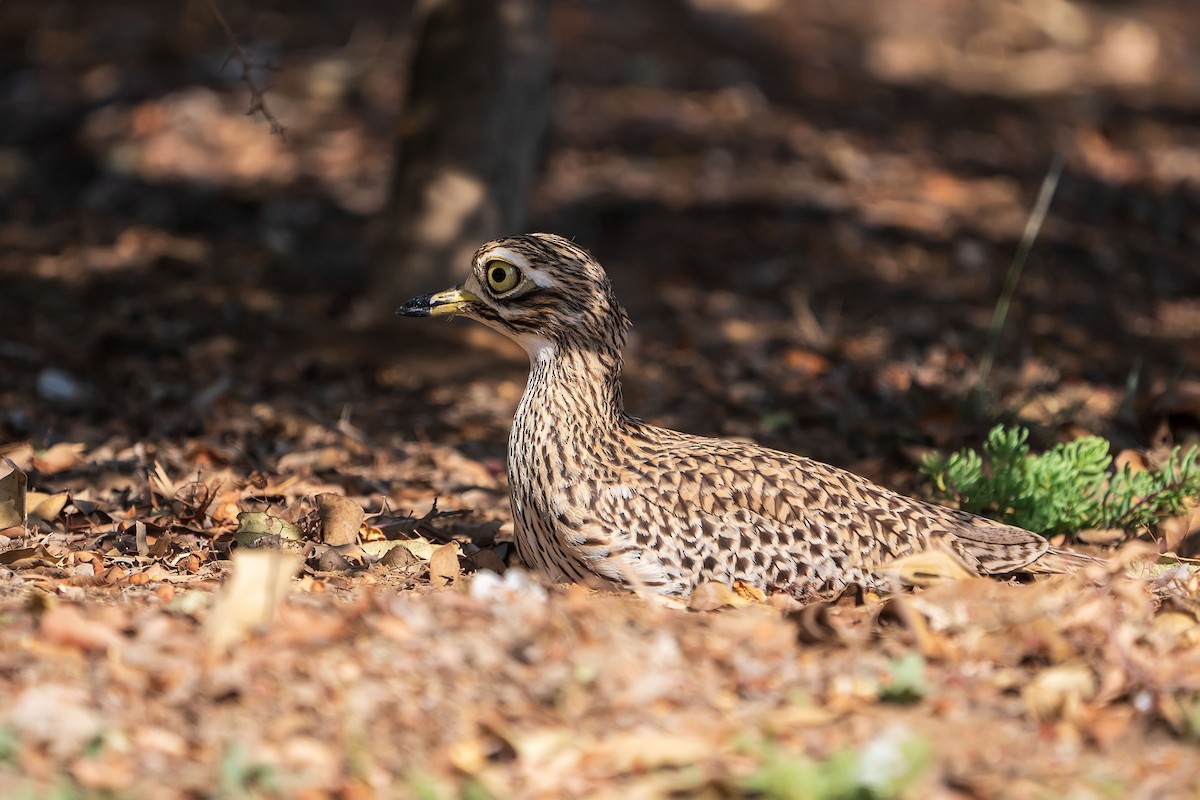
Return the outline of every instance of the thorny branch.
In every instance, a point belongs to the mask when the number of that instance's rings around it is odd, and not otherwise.
[[[226,63],[235,59],[241,66],[241,78],[250,91],[250,106],[246,114],[253,115],[260,113],[270,126],[272,134],[279,136],[281,140],[286,141],[286,129],[268,108],[263,89],[258,86],[251,73],[251,67],[244,51],[238,42],[234,32],[216,4],[216,0],[201,0],[207,7],[225,37],[230,53]]]

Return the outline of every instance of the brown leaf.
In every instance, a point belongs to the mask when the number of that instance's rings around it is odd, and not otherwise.
[[[390,540],[382,541],[369,541],[360,546],[369,557],[380,559],[393,549],[398,547],[406,549],[414,556],[424,562],[428,561],[438,546],[423,538],[418,537],[411,539]]]
[[[332,546],[352,544],[357,541],[360,529],[365,517],[365,513],[359,504],[347,497],[332,493],[321,493],[316,497],[321,527],[321,537],[323,542]]]
[[[350,572],[353,568],[349,561],[333,548],[327,547],[321,551],[317,559],[316,565],[316,569],[322,572]],[[310,560],[310,567],[312,563]]]
[[[67,504],[69,496],[64,492],[52,495],[47,495],[35,492],[28,492],[26,499],[26,503],[29,518],[50,522],[56,519]]]
[[[232,576],[219,592],[206,624],[206,631],[213,648],[219,650],[238,641],[254,628],[269,624],[274,616],[276,608],[285,596],[300,565],[300,557],[295,553],[269,549],[239,550],[233,553]]]
[[[53,474],[70,468],[82,462],[86,446],[81,443],[59,442],[34,457],[34,469],[43,474]]]
[[[429,560],[430,580],[432,585],[437,588],[444,588],[459,580],[461,572],[459,560],[460,548],[457,542],[451,542],[434,550]]]
[[[1077,534],[1078,539],[1084,543],[1097,545],[1118,543],[1128,538],[1128,534],[1124,531],[1120,529],[1086,529]]]
[[[920,652],[927,658],[940,658],[947,654],[948,644],[946,638],[939,635],[932,630],[926,618],[911,595],[901,594],[888,599],[879,609],[876,619],[880,624],[889,619],[897,619],[911,634]]]
[[[905,586],[927,586],[944,580],[962,580],[978,576],[959,558],[947,548],[935,547],[935,548],[895,559],[882,567],[881,571],[895,575]]]
[[[1022,690],[1022,700],[1029,716],[1036,720],[1047,721],[1058,719],[1074,720],[1078,718],[1084,702],[1095,696],[1097,686],[1095,676],[1090,668],[1080,663],[1068,663],[1050,667],[1041,671]]]
[[[389,549],[380,560],[379,563],[387,568],[399,570],[406,570],[422,562],[407,547],[397,546]]]
[[[57,566],[62,563],[62,559],[54,555],[41,545],[35,547],[14,549],[0,553],[0,564],[15,570],[20,569],[26,569],[43,566]]]
[[[0,465],[0,490],[0,530],[23,525],[26,518],[26,491],[27,479],[25,474],[10,460],[5,458]]]
[[[736,579],[733,584],[733,590],[736,595],[744,600],[754,604],[761,604],[767,601],[766,595],[763,591],[752,585],[740,579]]]
[[[298,541],[304,539],[301,531],[296,525],[281,518],[262,512],[242,512],[237,515],[239,527],[234,536],[239,545],[244,547],[251,546],[264,537],[271,536],[278,536],[281,540]]]
[[[151,558],[158,559],[165,558],[170,552],[173,536],[169,533],[161,533],[156,536],[154,543],[149,548],[148,554]]]
[[[71,776],[85,789],[97,792],[109,793],[129,787],[139,774],[133,763],[127,756],[107,752],[100,756],[80,758],[70,766]]]
[[[86,651],[104,651],[119,644],[121,638],[118,632],[109,625],[106,620],[89,618],[76,606],[68,604],[62,604],[48,610],[40,617],[39,630],[40,637],[51,644]]]
[[[837,627],[833,625],[830,616],[831,603],[816,602],[806,605],[797,610],[789,612],[784,616],[795,624],[797,628],[797,641],[801,644],[814,644],[841,641],[841,634]]]
[[[753,603],[737,593],[730,587],[716,581],[710,581],[701,584],[694,590],[688,601],[687,608],[693,611],[711,611],[728,606],[739,607],[749,605]]]
[[[470,557],[470,561],[474,571],[489,570],[498,574],[503,574],[507,568],[504,562],[494,550],[490,549],[483,549]]]
[[[1149,413],[1155,417],[1174,416],[1187,416],[1200,422],[1200,381],[1182,381],[1177,385],[1161,393],[1152,400],[1149,407]]]

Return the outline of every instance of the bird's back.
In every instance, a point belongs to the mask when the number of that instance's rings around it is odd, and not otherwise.
[[[728,583],[739,579],[763,589],[807,595],[841,591],[851,585],[882,586],[881,570],[899,557],[947,545],[966,566],[982,575],[1020,571],[1050,550],[1046,539],[1035,533],[898,494],[847,471],[820,462],[752,444],[694,436],[630,421],[618,445],[604,448],[585,476],[587,509],[561,498],[558,504],[571,507],[565,536],[605,543],[592,551],[600,553],[618,583],[644,582],[661,591],[682,594],[708,579]],[[639,553],[634,580],[621,581],[622,565],[613,553]],[[658,571],[646,568],[644,552],[658,561]]]

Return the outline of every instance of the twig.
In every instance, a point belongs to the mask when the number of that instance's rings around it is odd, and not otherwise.
[[[974,394],[977,408],[982,406],[987,383],[999,346],[1001,333],[1022,271],[1046,217],[1064,167],[1064,159],[1061,152],[1056,154],[1044,178],[1034,207],[1031,211],[1026,223],[1019,246],[1009,269],[1005,285],[995,307],[989,331],[989,341],[980,362],[980,368]]]
[[[246,114],[250,115],[261,114],[270,125],[271,133],[286,141],[286,129],[268,108],[264,93],[253,78],[251,72],[251,66],[231,27],[216,4],[216,0],[202,0],[223,33],[230,51],[229,57],[226,61],[236,60],[241,66],[241,79],[250,90],[250,106]]]

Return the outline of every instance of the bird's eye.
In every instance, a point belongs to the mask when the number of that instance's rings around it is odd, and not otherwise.
[[[503,261],[493,260],[486,265],[486,274],[489,287],[498,294],[502,294],[511,290],[517,286],[521,278],[520,271],[515,267]]]

